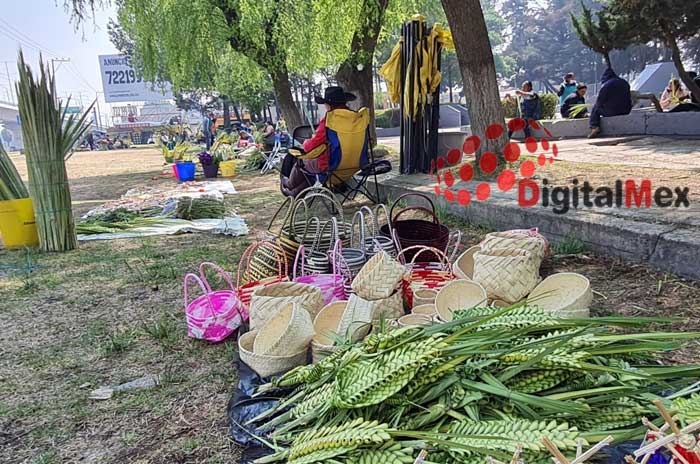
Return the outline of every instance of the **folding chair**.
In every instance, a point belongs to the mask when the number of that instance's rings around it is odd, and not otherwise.
[[[362,108],[358,112],[340,109],[329,112],[326,116],[326,142],[308,153],[303,153],[295,148],[288,151],[296,157],[302,159],[314,159],[329,150],[329,167],[325,172],[317,174],[308,174],[310,184],[317,182],[343,196],[341,203],[355,198],[360,192],[374,203],[380,203],[380,197],[377,176],[391,171],[391,163],[387,160],[375,161],[372,148],[369,142],[369,112],[367,108]],[[293,138],[299,142],[311,136],[312,132],[310,126],[302,126],[294,130]],[[374,177],[375,188],[373,193],[366,185],[370,177]]]
[[[275,169],[278,170],[283,158],[286,153],[286,148],[282,147],[281,140],[281,132],[279,128],[279,121],[275,130],[275,137],[273,147],[270,152],[262,152],[263,160],[263,165],[259,174],[263,175]]]

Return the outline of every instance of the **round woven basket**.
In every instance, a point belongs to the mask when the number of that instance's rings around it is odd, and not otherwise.
[[[259,376],[263,378],[282,373],[307,363],[308,347],[303,348],[299,352],[283,356],[260,355],[253,352],[253,348],[258,331],[250,331],[240,336],[238,340],[239,357],[242,361],[253,369]]]
[[[250,309],[250,323],[251,329],[260,328],[290,302],[296,302],[309,313],[312,319],[324,305],[323,297],[319,288],[307,284],[288,282],[282,282],[257,289],[253,294],[251,298]]]
[[[431,303],[432,304],[423,304],[418,306],[414,306],[411,311],[412,314],[416,314],[423,315],[431,317],[437,315],[437,311],[435,305]]]
[[[255,340],[253,348],[253,352],[257,354],[279,356],[297,352],[308,346],[315,333],[313,323],[308,312],[297,303],[289,302],[281,310],[261,327]]]
[[[433,321],[432,317],[422,314],[410,314],[402,316],[398,320],[398,324],[400,327],[413,326],[425,326],[432,325]]]
[[[466,279],[471,280],[473,279],[474,263],[474,254],[482,249],[478,245],[469,248],[457,258],[453,266],[453,273],[460,279]]]
[[[528,295],[540,281],[539,271],[540,259],[527,250],[513,248],[509,249],[499,248],[486,250],[482,249],[474,254],[474,281],[484,287],[490,299],[499,299],[512,303],[520,300]]]
[[[535,287],[528,297],[528,303],[541,308],[554,316],[562,318],[584,318],[589,317],[589,308],[593,297],[590,282],[585,276],[577,273],[557,273],[548,277]]]
[[[382,250],[373,255],[362,267],[352,282],[352,288],[357,295],[368,300],[375,300],[389,297],[395,290],[402,278],[405,272],[405,268],[387,253]]]
[[[343,314],[347,305],[347,301],[337,301],[327,305],[319,311],[313,323],[315,334],[311,342],[312,352],[312,362],[316,363],[331,354],[336,350],[332,336],[338,333],[338,327]]]
[[[429,304],[433,305],[435,301],[437,294],[437,290],[429,288],[417,288],[413,293],[413,307]]]
[[[472,308],[481,305],[486,305],[487,301],[487,294],[483,287],[477,283],[472,281],[459,279],[451,282],[444,287],[438,292],[435,302],[436,311],[440,320],[447,322],[451,321],[453,317],[453,311]]]

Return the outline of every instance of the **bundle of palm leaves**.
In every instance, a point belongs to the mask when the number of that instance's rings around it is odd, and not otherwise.
[[[700,413],[700,397],[677,399],[696,391],[700,366],[661,366],[655,359],[654,354],[679,347],[684,340],[698,337],[697,333],[620,333],[611,327],[644,327],[661,319],[613,317],[581,320],[556,319],[537,308],[518,306],[501,310],[482,308],[460,311],[452,322],[423,328],[410,327],[372,334],[360,343],[340,345],[337,351],[317,364],[297,368],[261,388],[267,398],[280,386],[293,390],[280,398],[278,405],[242,426],[247,427],[275,452],[256,462],[323,463],[412,463],[422,449],[429,451],[425,463],[485,463],[488,456],[507,461],[518,447],[525,449],[524,460],[529,464],[552,461],[541,441],[546,437],[565,453],[575,451],[578,441],[598,441],[611,434],[617,441],[643,437],[646,430],[640,423],[641,416],[657,417],[651,400],[660,399],[683,420],[690,420]],[[674,390],[679,393],[664,397]]]
[[[16,85],[28,171],[29,189],[35,211],[37,230],[41,249],[45,251],[67,251],[77,247],[77,243],[71,206],[71,197],[65,164],[65,160],[72,154],[72,149],[89,128],[85,121],[92,108],[92,104],[82,116],[66,113],[71,100],[64,103],[59,102],[55,93],[54,76],[49,73],[40,57],[40,74],[36,79],[20,50],[18,62],[19,80]]]
[[[0,201],[26,198],[30,196],[15,166],[3,146],[1,141],[0,143]]]

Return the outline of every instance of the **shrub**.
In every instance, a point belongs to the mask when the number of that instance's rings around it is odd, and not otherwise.
[[[539,93],[540,103],[540,119],[552,119],[554,116],[559,99],[555,94],[549,93]],[[503,99],[501,102],[506,118],[513,118],[518,117],[517,104],[517,100],[514,98],[510,99]]]
[[[393,109],[380,110],[376,112],[375,117],[375,121],[376,127],[381,128],[387,128],[398,127],[400,124],[400,109],[396,108],[391,108]]]

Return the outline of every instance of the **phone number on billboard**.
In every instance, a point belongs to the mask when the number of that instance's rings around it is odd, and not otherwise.
[[[135,74],[134,70],[123,71],[122,69],[118,71],[105,71],[105,75],[107,76],[109,85],[120,84],[129,84],[138,82],[142,82],[142,78]]]

